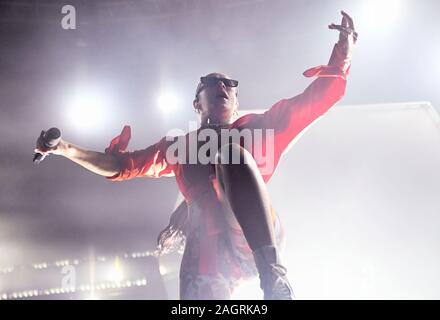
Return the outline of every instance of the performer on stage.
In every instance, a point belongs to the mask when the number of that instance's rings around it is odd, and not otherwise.
[[[279,247],[283,235],[279,219],[271,207],[266,187],[283,153],[298,134],[332,107],[343,97],[351,61],[352,51],[357,38],[352,19],[343,11],[341,25],[330,24],[329,28],[340,31],[339,41],[335,45],[328,64],[307,70],[304,75],[308,77],[318,77],[302,93],[292,98],[279,101],[263,114],[250,114],[234,120],[238,105],[238,82],[221,73],[213,73],[201,78],[196,90],[193,106],[200,117],[201,125],[199,129],[182,137],[171,138],[166,137],[144,149],[132,152],[126,150],[130,137],[130,127],[126,126],[118,137],[114,138],[105,152],[87,151],[62,139],[56,148],[46,149],[38,139],[36,153],[62,155],[89,170],[113,181],[119,181],[140,177],[155,177],[174,176],[186,202],[177,209],[183,219],[174,219],[159,239],[162,246],[168,245],[177,232],[184,232],[186,243],[180,270],[180,299],[230,299],[232,293],[242,280],[259,275],[261,286],[265,299],[293,299],[293,292],[279,256]],[[263,130],[266,137],[272,129],[273,141],[252,137],[261,146],[261,150],[247,147],[242,141],[217,145],[214,161],[207,163],[197,158],[195,162],[188,161],[194,154],[198,156],[204,147],[197,138],[196,149],[191,149],[191,138],[207,132],[214,132],[220,136],[234,129],[236,133],[248,130],[253,133]],[[176,154],[174,148],[179,142],[187,142],[184,157],[180,157],[181,149]],[[231,159],[240,161],[231,163]]]

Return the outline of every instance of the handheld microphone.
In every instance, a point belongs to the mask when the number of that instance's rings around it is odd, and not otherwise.
[[[61,139],[61,133],[59,129],[54,127],[46,131],[42,131],[39,138],[38,139],[39,141],[39,145],[44,148],[50,149],[56,147],[60,141]],[[37,164],[44,160],[44,159],[46,155],[36,152],[34,155],[33,162]]]

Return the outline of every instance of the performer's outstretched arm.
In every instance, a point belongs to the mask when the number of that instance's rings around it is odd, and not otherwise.
[[[63,140],[62,139],[54,149],[46,149],[37,143],[37,147],[34,151],[45,155],[50,154],[61,155],[78,164],[92,172],[102,176],[109,177],[116,175],[120,170],[119,163],[114,155],[95,151],[87,150]]]
[[[277,147],[284,150],[287,146],[300,132],[325,113],[341,99],[345,93],[347,78],[349,72],[354,45],[357,39],[357,34],[354,29],[353,19],[342,11],[343,18],[340,25],[331,24],[328,28],[340,31],[339,40],[335,45],[330,59],[327,65],[322,65],[308,70],[303,73],[307,77],[319,77],[306,88],[304,92],[290,99],[283,99],[270,108],[263,116],[264,127],[275,129],[275,133],[277,137]]]
[[[105,153],[113,156],[116,158],[119,165],[119,171],[114,175],[107,178],[113,181],[121,181],[139,177],[157,178],[167,176],[167,177],[174,176],[174,165],[167,161],[167,148],[175,141],[172,139],[162,138],[160,141],[144,149],[130,152],[126,151],[131,137],[131,130],[129,126],[125,126],[120,135],[116,137],[111,141],[110,146],[106,148]]]
[[[165,156],[167,147],[170,142],[164,138],[157,143],[150,146],[142,150],[131,152],[126,151],[131,136],[130,127],[126,126],[122,131],[121,134],[112,140],[109,147],[103,152],[86,150],[62,139],[56,147],[50,149],[44,148],[38,139],[35,151],[45,155],[50,154],[61,155],[80,165],[90,171],[114,181],[119,181],[131,179],[137,177],[150,177],[155,178],[174,175],[173,166],[168,163]]]

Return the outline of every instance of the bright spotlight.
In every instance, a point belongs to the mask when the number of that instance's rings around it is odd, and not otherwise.
[[[86,129],[86,130],[103,126],[108,118],[110,102],[107,96],[102,92],[98,90],[89,88],[91,89],[78,89],[71,97],[67,99],[67,111],[66,113],[70,122],[77,128],[82,130]]]
[[[406,5],[405,0],[364,0],[362,3],[362,18],[365,24],[372,28],[376,28],[382,30],[382,31],[395,25],[402,17],[405,5]]]
[[[263,298],[263,292],[260,286],[259,278],[258,277],[253,279],[245,281],[239,286],[236,288],[231,297],[232,300],[262,300]]]
[[[158,101],[158,105],[160,109],[164,112],[168,112],[175,111],[178,107],[178,101],[177,96],[169,92],[164,92],[159,96]]]
[[[120,261],[119,257],[114,260],[114,262],[108,271],[107,275],[107,279],[110,281],[115,282],[120,282],[124,279],[124,275]]]
[[[160,265],[159,267],[159,271],[162,276],[167,274],[169,272],[167,268],[163,265]]]
[[[93,292],[89,293],[91,294],[85,296],[85,299],[88,300],[99,300],[99,297]]]
[[[109,271],[107,275],[108,280],[114,282],[120,282],[124,279],[124,275],[122,271],[122,270],[117,269],[113,267],[109,270]]]

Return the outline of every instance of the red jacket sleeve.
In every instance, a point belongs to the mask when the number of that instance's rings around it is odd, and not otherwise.
[[[284,151],[287,146],[309,125],[325,113],[342,98],[345,92],[346,84],[346,78],[349,71],[350,61],[342,51],[337,43],[334,48],[328,65],[316,67],[303,72],[305,76],[310,77],[314,76],[319,77],[306,88],[304,92],[292,98],[281,100],[264,113],[261,119],[264,127],[274,129],[275,133],[275,152],[279,153]]]
[[[133,152],[126,151],[131,135],[131,131],[129,126],[125,126],[120,135],[113,139],[105,152],[115,156],[119,162],[121,169],[119,173],[112,177],[106,178],[113,181],[121,181],[131,179],[137,177],[146,177],[157,178],[165,176],[174,176],[174,166],[168,163],[166,159],[166,152],[169,145],[173,142],[164,137],[159,142],[148,147],[142,150],[138,150]]]

